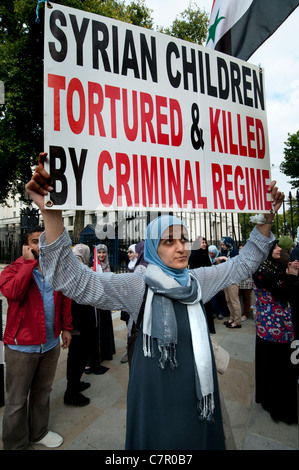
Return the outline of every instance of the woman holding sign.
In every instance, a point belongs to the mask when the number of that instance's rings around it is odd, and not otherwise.
[[[70,240],[63,226],[61,211],[44,211],[44,195],[51,190],[49,175],[42,164],[46,154],[41,154],[40,162],[31,180],[25,188],[43,214],[46,232],[41,235],[40,262],[44,274],[55,290],[62,290],[64,294],[80,303],[87,303],[99,308],[124,310],[130,313],[136,323],[142,304],[144,312],[140,331],[136,341],[128,388],[127,409],[126,450],[162,450],[225,449],[216,367],[205,316],[202,305],[232,282],[236,283],[252,274],[266,257],[274,239],[270,229],[274,214],[265,214],[263,223],[253,230],[248,241],[239,256],[219,265],[191,270],[187,269],[189,257],[187,229],[181,220],[169,215],[164,215],[152,221],[147,228],[144,253],[145,260],[149,263],[145,273],[116,274],[112,273],[100,274],[93,272],[78,262],[72,253]],[[280,208],[284,197],[272,181],[269,187],[275,212]],[[143,304],[145,292],[147,301]]]

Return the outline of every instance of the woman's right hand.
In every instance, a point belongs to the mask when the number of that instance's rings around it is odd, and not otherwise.
[[[40,153],[38,159],[38,164],[32,177],[30,181],[26,184],[25,188],[27,192],[40,209],[42,211],[44,208],[44,196],[48,194],[49,191],[53,191],[53,187],[51,182],[51,178],[48,172],[44,168],[44,162],[47,156],[47,153]]]
[[[51,178],[48,172],[44,168],[44,162],[47,156],[47,153],[39,153],[38,164],[30,181],[26,184],[25,189],[32,199],[34,203],[38,206],[42,214],[45,226],[47,244],[53,243],[62,233],[64,229],[62,215],[62,211],[58,209],[45,209],[44,196],[54,190],[51,182]]]

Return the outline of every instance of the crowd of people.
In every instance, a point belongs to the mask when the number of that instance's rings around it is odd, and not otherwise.
[[[60,446],[64,438],[48,429],[50,394],[61,346],[68,349],[64,404],[72,406],[86,406],[91,402],[83,393],[90,385],[81,378],[88,373],[103,374],[109,369],[101,363],[114,357],[115,347],[111,311],[119,310],[127,326],[128,350],[121,362],[130,362],[127,396],[126,450],[228,449],[230,438],[229,422],[218,384],[217,374],[226,371],[228,354],[212,339],[215,329],[214,319],[223,320],[226,328],[238,330],[249,317],[252,300],[255,294],[256,350],[256,400],[277,420],[292,423],[298,420],[296,382],[299,378],[298,367],[290,362],[292,341],[298,338],[298,302],[299,262],[293,240],[286,236],[276,241],[271,231],[272,221],[284,198],[272,181],[269,188],[274,209],[253,230],[245,245],[236,247],[231,237],[222,237],[219,248],[200,237],[189,251],[189,233],[181,219],[167,214],[156,218],[147,226],[145,240],[128,247],[128,265],[126,273],[118,274],[111,272],[107,245],[95,246],[93,267],[89,266],[90,248],[83,244],[73,246],[64,228],[60,211],[44,209],[43,199],[46,192],[52,190],[42,159],[26,189],[40,209],[44,219],[45,231],[35,227],[25,238],[21,257],[3,270],[0,279],[0,290],[8,300],[7,324],[4,336],[7,396],[3,421],[3,449],[26,449],[31,441],[51,448]]]

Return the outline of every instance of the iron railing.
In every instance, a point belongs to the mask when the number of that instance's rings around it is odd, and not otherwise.
[[[94,236],[91,236],[87,239],[73,240],[73,244],[80,242],[88,244],[91,249],[91,257],[93,254],[93,247],[101,242],[108,246],[109,257],[112,268],[115,272],[121,272],[125,270],[127,265],[127,250],[130,245],[144,239],[145,233],[145,228],[149,221],[159,213],[133,212],[124,213],[120,214],[116,225],[113,229],[113,236],[107,236],[100,230],[94,230]],[[196,241],[199,237],[205,237],[209,244],[214,244],[218,246],[222,236],[231,236],[237,245],[246,241],[253,227],[252,223],[248,220],[251,214],[238,213],[175,213],[182,218],[188,227],[192,242]],[[299,225],[299,193],[298,189],[295,195],[289,194],[286,198],[278,214],[272,227],[272,230],[277,239],[283,235],[289,235],[296,243],[297,232]],[[20,256],[20,243],[15,243],[11,242],[7,243],[0,241],[0,263],[4,264],[8,264]],[[11,236],[11,239],[17,239],[17,236]],[[102,237],[98,234],[102,233]]]

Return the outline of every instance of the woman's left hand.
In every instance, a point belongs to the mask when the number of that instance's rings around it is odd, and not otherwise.
[[[286,273],[289,275],[294,275],[298,276],[299,268],[299,262],[298,260],[294,260],[296,261],[290,262],[288,264],[288,268],[287,266]]]
[[[271,181],[270,185],[269,186],[269,192],[271,196],[272,209],[270,213],[264,213],[266,220],[267,218],[267,222],[271,222],[274,218],[276,213],[277,213],[283,202],[285,197],[283,192],[279,191],[277,186],[276,185],[276,181]]]

